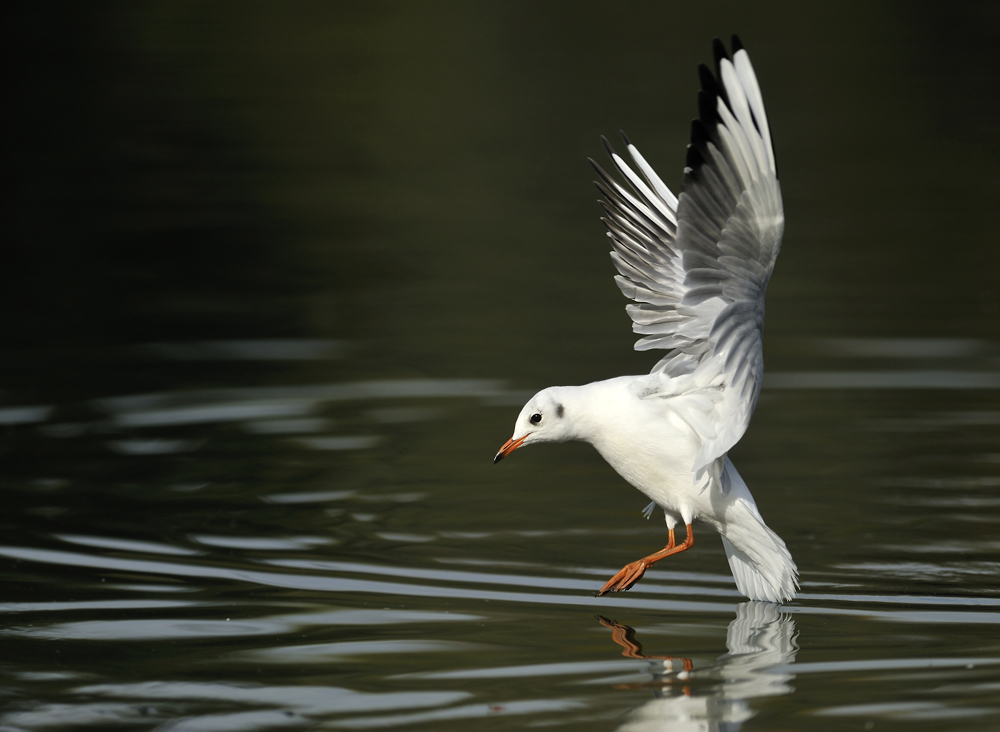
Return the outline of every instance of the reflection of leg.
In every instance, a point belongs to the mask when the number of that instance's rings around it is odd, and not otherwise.
[[[612,629],[612,640],[623,648],[622,655],[629,658],[646,658],[642,653],[642,646],[634,637],[635,630],[629,626],[625,626],[601,616],[596,617],[602,625]]]
[[[642,578],[647,568],[656,562],[666,557],[686,550],[694,544],[692,525],[689,522],[686,526],[686,536],[684,542],[675,546],[674,530],[669,528],[669,541],[666,547],[659,551],[635,562],[630,563],[612,577],[596,595],[601,596],[611,591],[615,592],[626,591]]]
[[[596,617],[602,625],[612,630],[612,640],[623,648],[622,655],[628,658],[641,659],[656,659],[670,661],[681,660],[683,670],[678,678],[686,680],[687,675],[693,670],[692,659],[669,656],[647,655],[643,653],[642,645],[635,638],[635,632],[633,628],[620,624],[616,621],[600,616]],[[616,685],[615,688],[624,689],[647,687],[660,687],[672,685],[672,680],[664,680],[651,684],[630,684]],[[681,689],[685,695],[690,695],[690,690],[686,685]],[[669,670],[673,671],[672,664]]]
[[[671,656],[653,655],[644,655],[641,643],[635,639],[635,632],[633,628],[601,616],[596,617],[602,625],[612,630],[612,640],[623,648],[622,655],[629,658],[644,659],[682,660],[683,664],[683,670],[690,672],[692,668],[692,661],[687,658],[680,658]]]

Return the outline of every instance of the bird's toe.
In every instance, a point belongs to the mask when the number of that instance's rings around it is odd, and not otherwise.
[[[642,561],[630,563],[612,577],[596,595],[601,596],[610,592],[621,592],[626,591],[641,579],[645,572],[646,566]]]

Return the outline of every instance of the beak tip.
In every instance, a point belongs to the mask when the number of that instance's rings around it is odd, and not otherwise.
[[[505,443],[500,449],[493,461],[494,465],[502,459],[514,450],[521,446],[521,445],[529,435],[527,434],[516,440],[512,438]]]

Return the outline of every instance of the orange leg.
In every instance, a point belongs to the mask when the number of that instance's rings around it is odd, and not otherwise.
[[[686,524],[686,538],[680,545],[675,545],[674,533],[673,529],[669,529],[669,542],[665,548],[640,560],[630,563],[612,577],[596,595],[601,596],[610,592],[619,592],[628,590],[642,578],[646,569],[656,562],[666,557],[686,550],[693,545],[693,533],[691,524]]]

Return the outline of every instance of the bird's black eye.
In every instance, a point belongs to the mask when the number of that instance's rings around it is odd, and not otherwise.
[[[533,424],[537,424],[536,425],[540,423],[542,419],[542,415],[538,413],[535,413],[537,414],[533,414],[530,418],[530,422]]]

